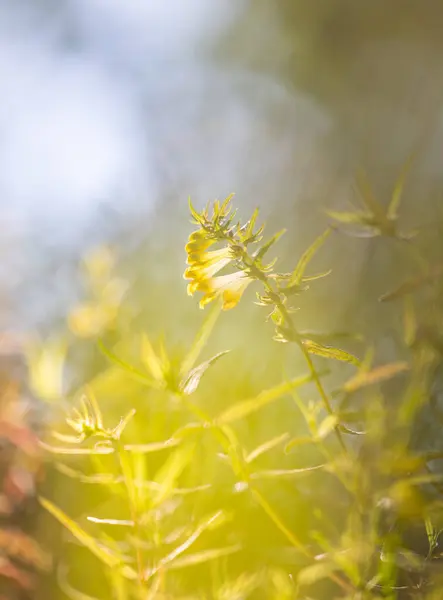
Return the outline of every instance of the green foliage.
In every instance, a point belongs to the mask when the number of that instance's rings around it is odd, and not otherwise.
[[[188,294],[203,293],[199,307],[214,303],[187,352],[166,350],[166,345],[139,331],[114,347],[98,339],[99,348],[108,362],[107,370],[71,394],[74,405],[63,419],[76,435],[55,428],[51,433],[61,445],[40,441],[49,456],[60,456],[54,464],[59,477],[69,478],[75,488],[101,490],[100,501],[85,491],[86,506],[77,520],[48,498],[40,498],[41,505],[95,558],[103,580],[90,590],[79,566],[78,545],[63,554],[59,569],[60,586],[68,596],[124,599],[171,598],[276,598],[372,600],[395,597],[403,589],[408,598],[428,598],[438,584],[434,567],[439,564],[438,536],[443,523],[441,475],[431,469],[443,453],[426,451],[414,443],[414,423],[431,403],[443,354],[440,331],[429,326],[429,313],[436,324],[442,316],[440,272],[425,262],[412,260],[412,280],[381,299],[404,302],[403,318],[399,319],[400,352],[389,361],[378,359],[376,352],[354,333],[305,332],[297,301],[310,290],[308,284],[330,273],[306,276],[307,269],[334,231],[330,227],[311,244],[290,273],[276,271],[276,260],[264,264],[264,256],[276,247],[281,231],[262,244],[263,225],[256,230],[258,211],[244,224],[236,221],[231,196],[198,212],[189,202],[195,228],[186,245]],[[249,285],[257,286],[258,305],[265,308],[277,342],[283,342],[288,361],[280,380],[258,385],[266,355],[252,373],[250,388],[243,382],[238,394],[230,384],[240,361],[220,350],[201,360],[223,310],[236,308]],[[393,240],[410,255],[411,242],[398,232],[397,221],[406,168],[386,209],[375,199],[365,178],[360,181],[363,209],[356,213],[328,213],[342,224],[357,224],[363,232]],[[34,389],[53,404],[63,394],[60,379],[67,348],[51,343],[32,357]],[[427,551],[422,554],[407,546],[410,527],[420,529],[427,540]],[[411,295],[424,293],[422,312],[418,315]],[[97,268],[102,278],[114,280],[111,271]],[[307,366],[301,374],[293,353]],[[81,331],[96,331],[83,319]],[[108,320],[100,335],[116,327]],[[329,345],[333,338],[350,349]],[[416,274],[417,264],[421,264],[424,272]],[[113,421],[115,411],[124,416]],[[334,383],[327,383],[332,371]]]

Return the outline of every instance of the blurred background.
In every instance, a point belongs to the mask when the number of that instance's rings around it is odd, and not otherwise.
[[[443,4],[438,0],[328,0],[211,0],[171,0],[167,2],[108,0],[0,0],[0,201],[1,205],[0,328],[12,339],[32,339],[37,345],[50,339],[60,355],[69,354],[61,392],[70,394],[106,369],[94,342],[103,330],[80,335],[67,324],[67,316],[94,292],[87,280],[94,268],[81,263],[97,247],[105,244],[112,250],[124,300],[117,325],[106,332],[106,340],[130,358],[134,353],[133,335],[146,330],[154,337],[164,333],[175,349],[188,346],[203,317],[194,299],[186,297],[184,244],[189,233],[188,196],[197,207],[233,192],[242,220],[258,205],[271,233],[282,227],[289,229],[278,250],[283,270],[294,265],[301,252],[328,224],[326,209],[344,210],[355,196],[355,173],[363,168],[380,202],[387,203],[401,168],[412,152],[416,153],[405,190],[401,219],[404,228],[427,228],[423,245],[431,254],[440,252],[443,184],[441,166],[443,75]],[[393,346],[393,309],[376,303],[382,292],[403,280],[403,263],[388,250],[387,243],[333,236],[328,249],[318,257],[314,271],[332,268],[333,276],[317,284],[307,300],[301,299],[303,329],[318,331],[352,329],[383,342],[381,350],[389,360]],[[302,363],[275,345],[260,308],[253,305],[250,290],[238,310],[226,314],[210,345],[216,350],[234,350],[226,359],[230,378],[220,379],[217,397],[211,399],[213,409],[277,382],[288,372],[299,374]],[[250,442],[272,436],[295,410],[290,404],[277,415],[249,425]],[[113,407],[120,406],[123,394],[144,402],[140,392],[102,376],[100,391]],[[154,418],[143,432],[145,441],[165,433]],[[275,492],[291,516],[288,491]],[[85,498],[74,502],[79,515]],[[154,403],[156,415],[166,411]],[[57,492],[66,499],[69,488]]]
[[[219,0],[158,3],[107,1],[2,0],[0,7],[0,77],[5,91],[0,107],[0,179],[3,227],[1,272],[3,328],[51,328],[73,300],[76,288],[75,264],[89,247],[108,240],[126,254],[136,251],[145,240],[158,239],[158,250],[138,255],[143,270],[160,269],[175,282],[187,227],[185,216],[189,194],[197,206],[233,191],[244,215],[255,205],[262,207],[263,215],[288,224],[294,252],[322,228],[322,208],[343,206],[351,196],[356,167],[365,169],[378,195],[385,199],[410,151],[420,150],[405,194],[409,213],[423,214],[422,206],[440,203],[440,159],[442,72],[441,60],[443,12],[439,1],[394,0],[390,3],[338,0],[328,2]],[[366,248],[363,242],[347,263],[342,251],[335,281],[345,272],[346,285],[354,285]],[[161,258],[165,247],[175,259],[176,270]],[[181,235],[170,235],[176,226]]]

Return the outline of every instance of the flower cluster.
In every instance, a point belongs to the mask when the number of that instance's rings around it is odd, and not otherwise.
[[[221,206],[218,202],[214,203],[212,215],[210,217],[208,209],[199,214],[190,206],[195,222],[200,228],[190,234],[188,242],[185,247],[187,255],[187,267],[184,274],[184,278],[190,281],[188,285],[188,294],[193,295],[196,291],[204,293],[199,304],[202,309],[209,303],[217,298],[221,297],[223,302],[222,310],[229,310],[237,305],[246,289],[253,279],[248,273],[241,260],[244,253],[244,245],[248,240],[242,239],[241,232],[238,226],[232,224],[234,214],[230,216],[231,208],[229,204],[231,197],[228,197]],[[228,274],[216,276],[222,269],[233,263],[238,265],[242,269]],[[218,242],[224,242],[224,247],[213,250],[208,249]]]

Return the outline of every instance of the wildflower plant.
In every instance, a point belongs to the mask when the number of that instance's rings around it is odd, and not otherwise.
[[[115,515],[99,504],[80,523],[45,496],[40,503],[102,564],[105,582],[95,596],[120,600],[153,598],[168,599],[236,598],[377,600],[398,598],[434,599],[433,588],[438,587],[439,537],[443,524],[441,477],[432,467],[443,455],[441,449],[428,451],[414,445],[412,424],[430,400],[442,361],[441,330],[432,330],[415,308],[414,293],[425,292],[429,315],[442,316],[435,299],[441,299],[440,272],[422,261],[413,260],[424,270],[381,298],[384,303],[404,301],[400,330],[405,347],[401,356],[391,362],[377,362],[376,351],[369,347],[360,360],[346,349],[327,344],[328,335],[305,332],[297,305],[301,295],[308,293],[310,284],[331,272],[308,274],[311,261],[337,229],[331,225],[305,250],[291,272],[280,272],[268,255],[284,232],[264,238],[264,225],[258,225],[258,209],[243,223],[237,220],[231,197],[213,202],[200,212],[189,202],[194,228],[187,240],[185,277],[189,296],[199,295],[199,306],[209,310],[189,349],[175,358],[162,342],[155,344],[147,334],[136,334],[138,354],[134,363],[100,341],[99,348],[114,370],[139,386],[142,403],[151,407],[161,397],[162,422],[150,427],[156,413],[152,410],[144,421],[134,407],[128,407],[123,385],[124,417],[112,421],[106,409],[107,395],[100,396],[92,383],[69,399],[79,406],[66,412],[65,423],[70,432],[52,431],[57,442],[42,440],[39,444],[54,458],[58,474],[82,485],[99,486],[107,492]],[[210,373],[223,367],[224,350],[203,361],[200,357],[223,311],[235,309],[248,288],[256,287],[256,304],[266,310],[266,319],[274,325],[274,341],[298,348],[308,368],[243,399],[224,398],[221,411],[210,403],[217,387]],[[397,186],[387,213],[371,196],[363,219],[330,213],[337,221],[355,224],[400,242],[409,257],[411,240],[399,233],[397,220],[402,184]],[[282,429],[246,444],[241,429],[270,410],[278,422],[277,403],[285,398],[301,418],[304,434],[289,418]],[[57,573],[61,589],[68,597],[91,597],[91,590],[77,591],[70,582],[70,562],[64,560]],[[409,548],[403,534],[409,525],[420,526],[428,542],[424,555]],[[329,359],[344,367],[340,385],[327,388],[324,381]],[[52,389],[42,379],[51,369],[34,369],[35,389]],[[174,407],[179,407],[179,418],[164,423]],[[57,357],[57,387],[60,391],[60,356]],[[280,499],[284,488],[291,510]],[[306,398],[298,394],[300,387],[308,390]],[[267,526],[275,533],[265,536]]]

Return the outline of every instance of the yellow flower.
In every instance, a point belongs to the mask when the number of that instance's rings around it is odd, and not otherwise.
[[[222,295],[223,301],[222,310],[228,310],[236,306],[248,285],[254,280],[247,276],[242,271],[238,271],[231,274],[211,278],[195,282],[193,290],[203,292],[204,295],[199,304],[201,309],[202,308],[216,298]]]
[[[185,247],[186,252],[189,254],[194,252],[198,252],[206,250],[210,246],[215,243],[215,240],[208,239],[206,231],[200,229],[191,233],[189,237],[188,242]]]
[[[191,281],[188,286],[188,292],[191,296],[198,287],[199,283],[212,278],[219,271],[230,263],[232,258],[229,248],[227,247],[222,249],[208,252],[203,252],[199,253],[195,252],[188,255],[187,261],[189,265],[184,274],[185,279],[190,279]]]

